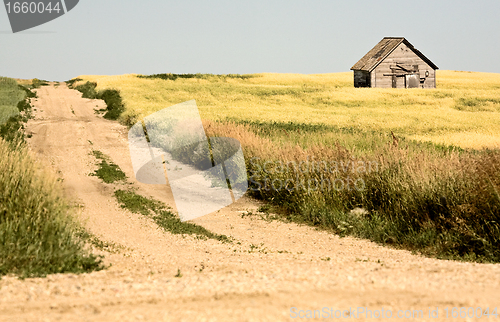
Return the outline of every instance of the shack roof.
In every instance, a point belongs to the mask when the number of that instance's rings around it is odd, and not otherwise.
[[[391,53],[402,43],[409,47],[412,51],[434,69],[439,69],[438,67],[403,37],[385,37],[351,68],[351,70],[361,70],[370,72],[374,69]]]

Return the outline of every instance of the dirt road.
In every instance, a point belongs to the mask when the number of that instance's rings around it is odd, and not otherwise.
[[[374,315],[391,312],[392,318],[397,319],[399,313],[407,316],[424,314],[409,320],[422,321],[446,320],[446,307],[450,318],[453,307],[500,308],[500,265],[463,263],[430,259],[353,238],[343,238],[308,227],[275,221],[269,222],[254,216],[241,216],[248,211],[255,212],[259,204],[245,197],[224,209],[193,221],[216,233],[232,236],[235,241],[230,244],[169,234],[160,229],[150,220],[120,208],[113,196],[113,189],[134,186],[140,194],[170,203],[171,198],[166,187],[140,184],[135,182],[128,150],[126,127],[95,114],[94,109],[103,108],[103,102],[81,98],[81,94],[62,85],[52,86],[39,88],[34,121],[30,121],[27,130],[33,134],[30,143],[32,151],[51,164],[63,179],[69,196],[81,210],[79,215],[89,230],[102,240],[123,246],[117,254],[103,253],[112,267],[103,271],[80,275],[53,275],[46,278],[19,280],[13,277],[4,277],[0,282],[0,321],[278,321],[299,320],[311,310],[321,310],[322,314],[342,315],[343,319],[363,308],[371,310]],[[88,154],[94,149],[106,154],[127,173],[129,184],[108,185],[90,174],[96,169],[94,157]],[[438,318],[429,318],[429,310],[439,307]],[[365,321],[366,313],[350,317]],[[180,269],[183,277],[174,277]]]

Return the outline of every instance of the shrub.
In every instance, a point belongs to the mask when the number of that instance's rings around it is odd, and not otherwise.
[[[32,88],[40,88],[42,86],[47,86],[49,85],[47,81],[38,79],[36,78],[35,77],[32,81]]]
[[[121,97],[119,91],[110,89],[103,90],[98,92],[96,91],[97,83],[93,82],[88,82],[76,86],[75,89],[81,92],[83,98],[94,99],[100,99],[104,100],[107,106],[107,111],[103,118],[114,120],[118,119],[121,114],[124,110],[124,105]]]
[[[96,99],[98,94],[96,90],[95,90],[97,86],[97,83],[93,82],[86,82],[86,83],[76,86],[75,89],[81,92],[83,98],[92,99]]]
[[[119,91],[107,89],[99,92],[97,96],[100,99],[104,100],[107,106],[107,111],[103,118],[113,120],[117,120],[120,116],[124,109],[124,105],[121,97]]]

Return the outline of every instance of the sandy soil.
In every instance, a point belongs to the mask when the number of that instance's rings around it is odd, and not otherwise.
[[[169,203],[173,201],[166,186],[140,184],[134,180],[128,148],[126,127],[95,114],[94,109],[104,107],[103,101],[82,99],[81,94],[62,85],[42,87],[34,104],[37,110],[27,129],[33,135],[30,141],[32,151],[51,164],[63,179],[68,195],[80,209],[79,216],[91,232],[103,240],[123,246],[118,254],[103,253],[110,268],[103,271],[79,275],[61,274],[40,278],[21,280],[11,276],[0,279],[0,321],[277,321],[300,320],[298,314],[305,318],[308,310],[322,310],[323,316],[343,314],[343,319],[367,320],[367,314],[348,315],[362,307],[372,311],[375,316],[383,310],[386,317],[390,312],[394,320],[399,313],[410,315],[421,310],[423,315],[408,320],[423,321],[446,320],[446,307],[450,320],[453,307],[493,308],[500,306],[500,265],[466,263],[429,259],[403,251],[380,246],[365,240],[343,238],[309,227],[241,215],[259,208],[258,202],[245,197],[226,208],[195,220],[199,224],[216,233],[232,236],[235,240],[231,245],[211,240],[203,240],[165,233],[150,220],[120,208],[113,196],[114,189],[135,186],[139,193]],[[105,153],[127,173],[129,183],[122,186],[106,184],[90,174],[96,169],[94,158],[89,155],[93,148]],[[439,308],[437,319],[429,317],[429,310]],[[183,277],[174,277],[180,269]]]

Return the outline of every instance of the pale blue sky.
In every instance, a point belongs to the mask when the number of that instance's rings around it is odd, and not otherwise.
[[[295,1],[291,0],[218,1],[184,0],[175,1],[154,0],[82,0],[74,9],[58,19],[24,32],[12,34],[5,8],[0,7],[0,76],[31,78],[36,77],[49,80],[66,80],[82,74],[112,75],[130,73],[152,74],[157,73],[251,73],[268,72],[291,73],[326,73],[348,71],[352,65],[385,36],[403,36],[442,69],[462,70],[500,73],[500,0],[461,1],[457,0],[412,1],[392,0],[362,1],[352,0],[346,1],[324,0]]]

